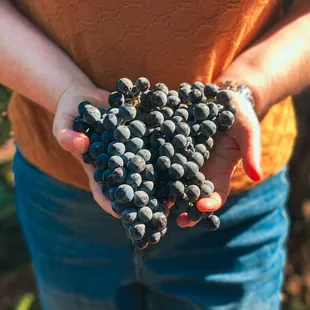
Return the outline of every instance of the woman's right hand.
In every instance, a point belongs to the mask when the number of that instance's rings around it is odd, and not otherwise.
[[[90,188],[92,192],[95,201],[108,213],[117,218],[121,218],[112,209],[111,203],[102,193],[101,185],[96,183],[93,178],[95,168],[89,164],[85,164],[82,159],[82,154],[88,151],[89,145],[89,138],[84,134],[73,131],[72,127],[75,117],[79,115],[78,108],[79,103],[83,101],[90,101],[95,107],[109,108],[108,101],[109,92],[94,87],[86,86],[74,86],[67,89],[59,99],[53,125],[53,133],[61,147],[66,151],[71,152],[80,163],[82,167],[89,179]]]

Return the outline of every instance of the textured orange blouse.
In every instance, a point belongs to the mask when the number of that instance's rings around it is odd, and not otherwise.
[[[269,27],[281,18],[282,1],[277,0],[101,0],[16,0],[12,2],[52,40],[62,48],[86,73],[98,86],[110,91],[114,90],[115,82],[123,76],[135,80],[140,76],[147,76],[152,84],[163,81],[171,89],[175,89],[182,81],[192,83],[197,80],[207,83],[215,79],[232,61],[241,52]],[[35,103],[15,93],[12,98],[9,110],[13,128],[17,142],[28,161],[54,178],[89,191],[87,176],[82,173],[78,163],[71,154],[62,150],[52,134],[53,115]],[[290,98],[273,107],[261,122],[262,134],[262,163],[265,179],[278,172],[288,161],[291,155],[296,132],[295,119],[292,103]],[[249,189],[255,185],[245,174],[242,167],[238,167],[233,175],[232,192],[234,193]]]

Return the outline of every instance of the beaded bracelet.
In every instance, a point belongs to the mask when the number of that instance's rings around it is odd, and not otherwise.
[[[237,92],[241,95],[247,100],[249,101],[253,108],[254,108],[255,104],[254,105],[254,100],[252,92],[248,86],[243,83],[239,83],[234,81],[225,81],[218,84],[219,90],[229,90]]]

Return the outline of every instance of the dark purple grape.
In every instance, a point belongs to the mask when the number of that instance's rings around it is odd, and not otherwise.
[[[93,106],[85,105],[84,107],[85,109],[83,113],[83,119],[89,124],[93,124],[98,121],[99,121],[101,117],[101,113],[97,108]]]
[[[89,153],[95,160],[98,155],[106,152],[107,150],[106,145],[104,143],[100,142],[95,142],[91,144],[89,149]]]
[[[209,109],[207,104],[203,103],[199,103],[194,107],[193,114],[196,120],[201,120],[199,121],[206,120],[208,118],[209,114]]]
[[[162,91],[156,91],[152,94],[151,101],[152,105],[155,107],[164,107],[167,103],[167,95]]]
[[[155,85],[153,91],[153,92],[160,91],[161,91],[167,95],[168,95],[169,90],[167,86],[163,83],[158,83],[156,84]]]
[[[156,164],[157,168],[161,170],[166,170],[170,167],[171,163],[170,159],[166,156],[161,156],[157,158]]]
[[[194,85],[193,83],[191,87],[192,90],[197,89],[201,91],[203,94],[205,86],[204,83],[200,82],[201,81],[196,81],[195,83],[194,81]]]
[[[129,171],[136,173],[140,173],[145,169],[146,165],[145,160],[140,156],[136,155],[130,158],[129,159],[126,166]]]
[[[147,181],[142,181],[142,185],[141,183],[139,190],[146,192],[149,196],[153,195],[155,192],[155,185],[153,181],[145,180]]]
[[[235,115],[236,113],[236,106],[232,104],[228,104],[224,106],[224,108],[225,110],[230,112]]]
[[[172,109],[176,109],[179,105],[181,101],[179,97],[177,96],[179,95],[171,95],[167,97],[167,101],[166,106],[172,108]]]
[[[132,201],[134,197],[134,192],[132,188],[132,187],[127,184],[123,184],[118,186],[115,192],[115,197],[118,202],[124,204],[128,203]]]
[[[203,166],[204,162],[204,157],[201,153],[197,152],[195,152],[190,158],[189,156],[189,161],[195,162],[198,166],[200,169]]]
[[[126,147],[127,151],[131,152],[135,154],[142,149],[144,145],[144,141],[140,138],[135,137],[131,139],[126,143]]]
[[[110,142],[114,141],[114,130],[106,130],[102,135],[101,140],[104,144],[108,145]]]
[[[90,126],[85,120],[78,117],[78,118],[75,119],[73,123],[73,129],[74,131],[86,134],[89,132],[90,128]]]
[[[133,120],[128,126],[129,129],[132,136],[135,137],[141,138],[145,135],[146,131],[146,126],[142,121],[138,120]]]
[[[174,181],[170,186],[170,195],[174,196],[178,197],[176,196],[181,196],[184,192],[184,184],[180,181],[176,180],[178,181]]]
[[[133,85],[132,81],[127,78],[121,78],[116,84],[116,90],[126,95],[128,95],[131,91],[133,87]]]
[[[127,176],[127,172],[126,169],[122,168],[123,167],[119,167],[115,169],[114,169],[112,174],[111,177],[116,183],[123,183],[125,180]]]
[[[179,97],[181,101],[181,103],[185,103],[188,102],[189,93],[191,92],[191,87],[188,83],[189,86],[184,86],[179,89],[178,94]]]
[[[154,165],[152,164],[147,164],[143,172],[142,171],[142,176],[144,180],[155,181],[156,181],[156,170],[154,169]]]
[[[135,154],[131,152],[128,152],[124,153],[121,157],[124,163],[125,168],[127,165],[128,160],[133,157],[135,156]]]
[[[197,173],[198,173],[199,169],[198,165],[194,162],[193,161],[189,161],[184,164],[184,176],[190,178],[194,177]]]
[[[97,156],[95,160],[95,164],[98,169],[102,169],[103,170],[108,168],[108,162],[110,158],[109,154],[103,153]]]
[[[209,231],[213,231],[217,230],[220,226],[220,220],[217,216],[212,214],[211,216],[207,217],[204,219],[204,223],[206,227]]]
[[[171,165],[168,171],[169,175],[172,180],[177,180],[182,178],[184,174],[184,169],[182,165],[174,163],[174,164]]]
[[[119,111],[119,115],[123,120],[128,121],[133,121],[131,120],[135,119],[137,112],[136,108],[132,104],[126,103],[121,106],[120,105]]]
[[[159,111],[151,111],[147,118],[147,125],[154,127],[159,126],[164,122],[164,118],[163,114]]]
[[[172,158],[171,160],[172,164],[179,164],[183,166],[187,161],[187,158],[183,155],[180,153],[176,153]]]
[[[140,207],[140,208],[147,205],[149,201],[149,197],[147,193],[144,191],[139,190],[134,193],[134,203],[136,207]]]
[[[116,214],[121,215],[123,211],[126,206],[125,204],[122,204],[115,200],[116,201],[113,201],[112,205],[112,209]],[[103,188],[102,191],[104,195],[105,190]],[[106,186],[106,184],[103,185]]]
[[[167,106],[166,106],[161,109],[161,113],[163,114],[165,120],[170,120],[172,117],[174,113],[173,109]]]
[[[200,187],[201,194],[201,198],[206,198],[210,197],[210,196],[213,192],[213,190],[211,186],[205,181]]]
[[[155,212],[153,215],[152,219],[150,223],[151,227],[157,230],[161,230],[165,228],[166,228],[167,224],[167,218],[163,213],[159,212]]]
[[[196,175],[190,179],[190,183],[197,185],[199,187],[201,187],[205,181],[205,177],[203,173],[199,172]]]
[[[126,184],[130,185],[133,189],[137,189],[141,184],[142,182],[142,178],[140,174],[138,173],[134,173],[130,172],[127,176],[125,182]]]
[[[114,108],[118,108],[123,104],[125,103],[125,98],[123,94],[119,92],[113,92],[109,95],[108,99],[109,105]]]
[[[188,124],[190,128],[190,135],[193,136],[197,136],[200,132],[200,124],[196,123],[198,122],[193,121],[191,122],[188,123]]]
[[[115,140],[122,142],[125,142],[129,140],[131,133],[128,127],[126,126],[118,126],[114,131],[114,136]]]
[[[185,136],[181,134],[177,134],[177,136],[176,134],[172,140],[172,144],[176,150],[184,149],[188,143],[188,142]]]
[[[197,104],[201,102],[202,101],[202,97],[203,95],[201,91],[202,90],[196,89],[192,89],[188,96],[188,100],[193,104]]]
[[[87,110],[85,109],[93,106],[90,102],[86,101],[81,102],[78,106],[78,112],[80,115],[80,116],[84,115],[82,114]]]
[[[104,117],[103,125],[106,130],[113,130],[119,125],[119,121],[116,115],[111,113],[112,114],[107,114],[105,118]]]
[[[158,202],[157,198],[153,197],[150,197],[149,200],[148,206],[153,212],[157,212],[155,211],[157,210],[159,206],[159,202]]]
[[[124,209],[121,215],[122,219],[122,221],[128,225],[132,224],[137,220],[138,216],[137,211],[135,209],[131,208],[129,209]]]
[[[145,224],[144,224],[140,222],[137,222],[130,225],[128,231],[130,236],[132,240],[139,240],[143,238],[145,234],[146,229]]]
[[[184,122],[182,122],[176,126],[176,132],[179,134],[181,134],[187,137],[188,136],[190,135],[191,130],[188,124]]]
[[[212,120],[214,118],[218,115],[219,109],[218,110],[218,105],[212,102],[208,103],[207,105],[209,109],[209,114],[208,118]]]
[[[111,156],[115,155],[118,156],[122,156],[125,152],[125,146],[122,142],[118,142],[114,141],[115,142],[111,142],[108,146],[108,154]]]
[[[159,149],[159,155],[161,156],[165,156],[169,158],[169,159],[173,157],[174,153],[174,148],[172,144],[167,142],[166,142],[160,146]]]
[[[185,194],[186,194],[189,201],[192,202],[193,202],[199,199],[200,195],[200,190],[198,186],[193,184],[191,185],[189,185],[185,190]]]
[[[162,134],[169,136],[172,136],[174,134],[176,127],[173,121],[169,120],[165,120],[161,125],[161,130]]]
[[[121,168],[125,165],[124,164],[122,157],[114,155],[115,156],[110,157],[109,161],[108,162],[108,167],[112,170],[116,169],[117,168]]]
[[[147,233],[147,239],[150,245],[151,244],[155,244],[159,242],[161,238],[161,232],[159,231],[149,230]]]
[[[151,157],[152,156],[150,151],[146,149],[142,149],[138,151],[137,154],[138,155],[142,157],[148,165],[149,161],[150,163]]]
[[[138,78],[138,79],[135,84],[136,87],[139,92],[147,92],[145,91],[149,90],[150,86],[150,81],[145,77],[142,77]]]
[[[218,121],[220,126],[228,128],[229,127],[233,125],[235,118],[234,114],[232,112],[228,111],[222,111],[218,116]]]
[[[103,172],[104,171],[100,170],[97,169],[94,173],[93,180],[94,178],[94,181],[100,184],[103,184]]]
[[[145,206],[140,209],[139,209],[138,213],[138,217],[139,221],[140,221],[145,224],[149,223],[151,220],[153,216],[153,212],[152,212],[151,208],[150,208],[146,206]]]
[[[169,90],[168,95],[167,93],[168,98],[169,96],[173,96],[178,97],[178,92],[175,90]]]
[[[230,103],[232,99],[232,93],[228,90],[222,90],[218,92],[216,96],[218,103],[222,105],[226,105]]]
[[[212,136],[216,133],[217,129],[216,125],[213,121],[209,120],[206,120],[202,122],[200,126],[201,134],[207,137],[211,137]]]
[[[204,91],[204,95],[208,98],[214,97],[218,94],[219,90],[218,86],[214,84],[209,84],[205,86]]]
[[[189,114],[187,110],[183,108],[180,108],[176,110],[174,114],[174,116],[178,116],[182,117],[183,121],[187,122],[186,121],[188,120]]]

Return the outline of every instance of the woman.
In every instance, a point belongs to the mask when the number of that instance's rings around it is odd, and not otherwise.
[[[10,107],[10,115],[18,147],[14,164],[18,216],[32,257],[43,309],[278,309],[285,261],[285,241],[288,229],[288,221],[285,208],[288,186],[285,174],[285,166],[291,154],[295,135],[295,120],[290,96],[297,93],[310,82],[310,4],[308,0],[296,0],[288,13],[283,14],[283,0],[229,1],[225,0],[183,1],[166,0],[158,1],[64,1],[32,1],[1,1],[0,38],[0,82],[15,90]],[[147,76],[153,83],[164,82],[172,89],[182,82],[192,83],[197,80],[207,83],[230,80],[246,84],[253,92],[255,107],[235,93],[234,100],[238,110],[235,124],[229,134],[218,139],[212,156],[204,170],[206,177],[214,182],[217,191],[210,198],[200,200],[197,207],[202,211],[218,211],[222,221],[221,229],[215,233],[207,232],[201,223],[193,223],[184,215],[176,219],[169,218],[169,233],[157,245],[142,252],[134,252],[108,202],[104,200],[100,188],[92,179],[93,171],[78,159],[88,148],[88,138],[71,130],[78,103],[87,99],[97,106],[106,107],[109,91],[113,91],[116,80],[124,76],[134,80],[141,76]],[[243,168],[238,163],[242,158]]]

